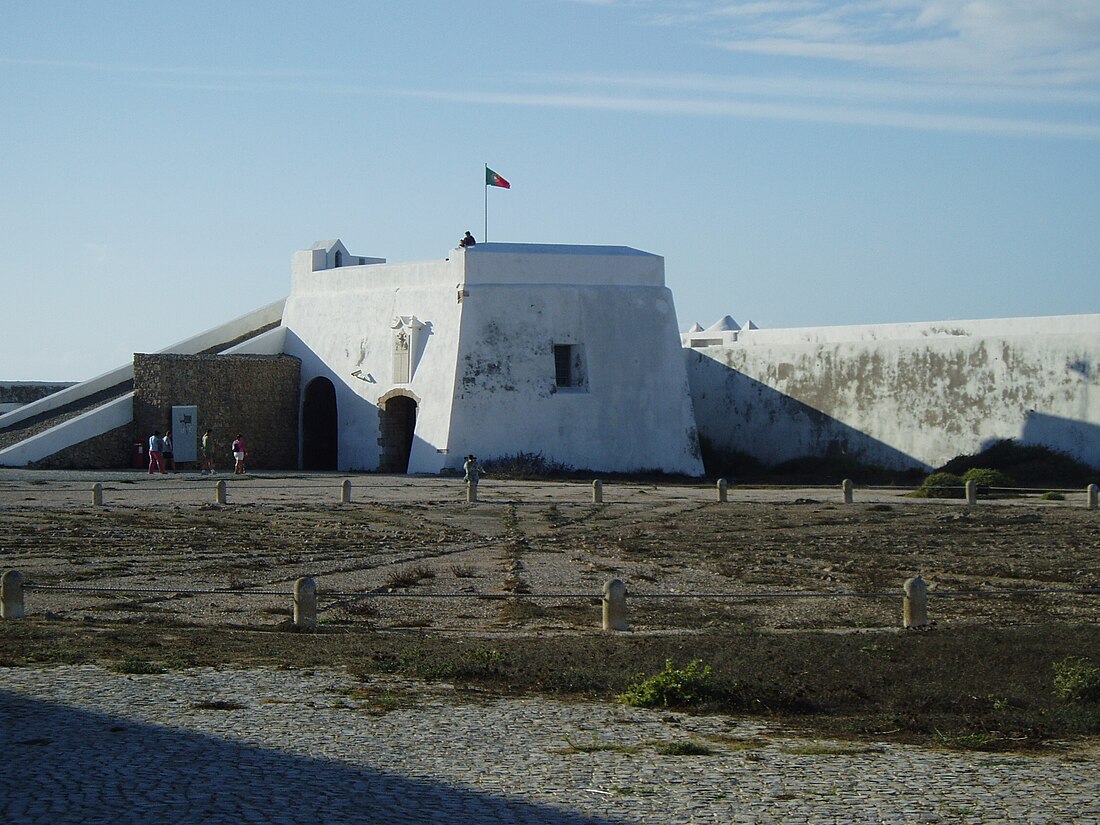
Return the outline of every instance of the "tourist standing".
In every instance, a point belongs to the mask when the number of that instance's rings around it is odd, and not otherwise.
[[[171,430],[165,432],[165,434],[162,440],[162,454],[164,471],[170,471],[175,474],[177,471],[174,459],[174,451]]]
[[[202,462],[201,463],[201,474],[208,474],[212,475],[216,473],[215,466],[215,450],[213,440],[213,429],[209,428],[203,435],[201,441]]]
[[[148,443],[149,459],[149,474],[153,474],[157,471],[163,474],[164,472],[163,456],[162,455],[163,443],[158,429],[149,439]]]
[[[246,450],[242,435],[238,434],[232,443],[232,454],[235,462],[234,469],[234,474],[245,474],[244,464],[246,457]]]

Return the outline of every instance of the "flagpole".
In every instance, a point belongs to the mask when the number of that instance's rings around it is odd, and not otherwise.
[[[484,223],[483,242],[487,242],[487,201],[488,181],[487,183],[488,168],[486,162],[484,170],[483,185],[484,193]]]

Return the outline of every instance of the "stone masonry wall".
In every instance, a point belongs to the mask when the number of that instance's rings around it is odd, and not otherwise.
[[[7,382],[0,384],[0,403],[27,404],[71,386],[73,382]]]
[[[33,469],[121,469],[131,467],[133,456],[133,429],[131,425],[126,425],[62,450],[30,465]]]
[[[198,408],[198,434],[213,427],[217,453],[217,468],[224,471],[231,467],[230,444],[238,432],[242,435],[248,449],[247,469],[296,469],[298,465],[298,431],[300,360],[291,356],[134,354],[134,440],[146,442],[155,429],[163,433],[170,427],[172,406],[193,405]]]

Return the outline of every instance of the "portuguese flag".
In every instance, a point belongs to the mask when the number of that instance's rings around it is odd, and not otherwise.
[[[492,186],[510,189],[510,183],[500,175],[486,166],[486,186]]]

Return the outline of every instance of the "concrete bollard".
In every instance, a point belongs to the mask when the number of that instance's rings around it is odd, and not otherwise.
[[[18,570],[7,570],[0,578],[0,619],[16,619],[25,618],[23,576]]]
[[[718,503],[726,503],[728,500],[728,484],[726,479],[718,479],[716,487],[717,499]]]
[[[1096,483],[1088,485],[1086,490],[1087,498],[1087,510],[1096,510],[1098,507],[1098,492],[1100,489]]]
[[[467,483],[467,503],[474,503],[478,501],[478,480],[470,479]]]
[[[222,505],[226,504],[226,494],[227,486],[225,480],[220,480],[216,482],[215,489],[215,500],[216,504]]]
[[[98,506],[103,506],[103,485],[97,481],[93,486],[92,490],[93,496],[93,505]]]
[[[977,504],[977,483],[973,479],[965,481],[965,493],[967,504],[971,506]]]
[[[293,622],[296,627],[302,629],[315,629],[317,624],[317,588],[315,580],[311,577],[301,577],[296,580],[294,588],[293,603]]]
[[[603,590],[602,607],[602,628],[606,631],[624,631],[628,630],[626,611],[626,586],[620,579],[613,579],[606,583]]]
[[[350,480],[344,480],[341,485],[340,500],[340,504],[347,504],[351,502],[351,492],[352,486]]]
[[[926,628],[929,624],[927,607],[928,587],[921,577],[917,576],[904,582],[903,619],[905,628]]]
[[[843,479],[842,484],[843,500],[845,504],[853,504],[853,482],[849,479]]]
[[[603,503],[603,485],[602,481],[597,479],[592,482],[592,499],[593,503]]]

